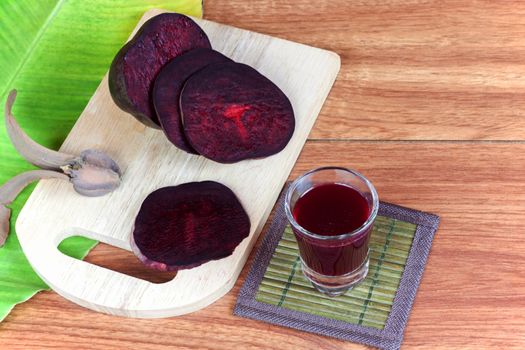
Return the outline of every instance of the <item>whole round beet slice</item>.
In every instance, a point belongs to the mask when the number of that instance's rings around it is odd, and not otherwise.
[[[228,62],[209,65],[191,76],[187,81],[181,94],[180,105],[185,135],[189,142],[198,153],[212,160],[222,163],[232,163],[246,159],[266,157],[279,152],[286,146],[294,131],[295,123],[293,108],[288,98],[274,83],[251,67],[240,63]]]
[[[160,188],[147,196],[143,203],[135,220],[134,228],[131,237],[131,246],[133,251],[143,263],[152,268],[165,271],[172,270],[186,269],[198,266],[206,262],[230,256],[238,244],[250,234],[250,220],[236,196],[229,188],[219,183],[211,181],[186,183],[176,186]]]
[[[168,139],[177,147],[187,152],[196,154],[197,153],[188,142],[184,134],[179,105],[180,94],[185,82],[191,75],[210,64],[221,62],[230,62],[230,59],[218,52],[210,49],[202,48],[196,48],[174,59],[161,69],[155,81],[152,96],[154,107],[161,126]]]
[[[108,78],[110,92],[113,99],[120,108],[132,115],[147,126],[159,128],[159,123],[150,99],[154,80],[162,67],[172,59],[194,48],[211,48],[211,45],[205,33],[193,20],[186,16],[174,13],[165,13],[156,16],[145,22],[136,34],[116,55],[111,65]]]

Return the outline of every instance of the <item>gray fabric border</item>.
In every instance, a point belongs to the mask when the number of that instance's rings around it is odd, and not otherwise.
[[[426,263],[435,233],[439,224],[439,216],[383,202],[380,202],[379,215],[386,216],[418,225],[417,226],[412,245],[401,281],[393,303],[392,309],[383,330],[357,325],[259,302],[255,300],[255,296],[274,251],[280,240],[287,222],[286,216],[284,212],[284,197],[288,183],[283,190],[277,202],[274,217],[257,253],[249,273],[239,293],[234,311],[236,315],[309,332],[364,344],[387,350],[399,349],[402,341],[405,328]]]

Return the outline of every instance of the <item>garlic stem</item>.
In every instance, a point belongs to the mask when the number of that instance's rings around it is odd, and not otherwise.
[[[5,184],[0,187],[0,247],[4,245],[6,239],[9,233],[9,222],[11,211],[6,205],[10,204],[26,186],[35,181],[42,179],[50,179],[55,178],[69,181],[69,177],[66,175],[55,171],[47,170],[32,170],[20,174],[7,181]]]
[[[75,191],[82,195],[91,197],[104,195],[113,191],[121,184],[121,172],[117,163],[105,153],[98,150],[89,149],[82,152],[78,157],[73,155],[48,149],[32,140],[18,125],[12,113],[12,107],[16,98],[17,90],[10,90],[5,107],[5,120],[7,132],[16,150],[28,161],[36,166],[46,170],[33,170],[17,175],[0,187],[0,247],[4,244],[9,232],[9,222],[11,211],[5,206],[10,204],[27,185],[35,180],[54,178],[71,181]]]
[[[17,92],[16,90],[10,90],[5,107],[5,121],[7,132],[16,150],[28,161],[34,165],[43,169],[59,170],[61,166],[65,166],[75,160],[75,156],[65,153],[54,151],[42,146],[31,139],[20,127],[16,121],[12,112],[12,107],[16,98]]]

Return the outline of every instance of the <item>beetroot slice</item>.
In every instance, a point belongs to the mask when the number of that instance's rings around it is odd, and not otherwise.
[[[188,183],[176,186],[161,188],[149,194],[144,201],[136,218],[131,240],[132,249],[142,262],[152,268],[165,271],[172,270],[187,269],[198,266],[206,262],[223,258],[230,255],[241,241],[249,235],[250,229],[250,220],[236,196],[229,188],[219,183],[211,181]]]
[[[254,69],[247,65],[231,62],[212,64],[197,72],[188,79],[181,94],[180,104],[185,134],[189,142],[198,153],[212,160],[222,163],[232,163],[246,159],[266,157],[279,152],[286,146],[294,131],[295,121],[292,105],[284,93],[272,82]]]
[[[159,128],[159,124],[150,97],[154,80],[162,67],[172,59],[194,48],[211,48],[211,45],[205,33],[193,20],[186,16],[174,13],[164,13],[156,16],[147,21],[136,34],[117,54],[112,63],[109,73],[109,88],[114,101],[120,108],[129,113],[148,126]]]
[[[190,153],[197,153],[185,138],[179,107],[180,94],[187,79],[194,73],[208,65],[214,63],[231,61],[230,59],[216,51],[204,48],[197,48],[177,57],[167,64],[159,73],[155,81],[152,97],[155,110],[161,126],[167,137],[174,145],[181,149]]]

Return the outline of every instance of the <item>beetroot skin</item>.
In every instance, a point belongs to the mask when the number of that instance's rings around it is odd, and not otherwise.
[[[196,154],[197,153],[185,138],[179,107],[180,94],[187,79],[194,73],[212,63],[225,62],[230,62],[230,59],[216,51],[204,48],[197,48],[177,57],[167,64],[159,73],[155,81],[152,96],[153,102],[158,119],[163,130],[169,140],[177,147],[187,152]]]
[[[112,63],[109,73],[109,88],[113,99],[120,108],[132,115],[147,126],[159,128],[159,124],[150,99],[154,80],[162,67],[172,59],[194,48],[211,48],[211,45],[205,33],[193,20],[186,16],[174,13],[166,13],[155,16],[146,22],[137,33],[117,54]]]
[[[231,62],[210,64],[191,76],[187,81],[181,94],[180,105],[185,135],[192,146],[198,153],[212,160],[222,163],[231,163],[247,159],[266,157],[279,152],[286,146],[294,131],[295,121],[292,105],[284,93],[272,82],[254,69],[247,65]]]
[[[251,223],[248,216],[234,193],[227,187],[219,183],[211,181],[188,183],[176,186],[161,188],[151,193],[144,201],[136,218],[131,240],[132,249],[142,262],[152,268],[164,271],[171,270],[187,269],[198,266],[209,261],[223,258],[231,255],[239,243],[249,235]]]

